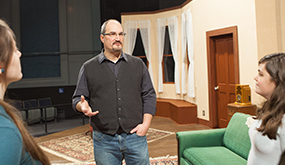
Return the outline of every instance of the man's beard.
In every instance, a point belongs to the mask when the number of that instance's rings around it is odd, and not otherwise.
[[[119,41],[116,42],[112,45],[114,45],[116,46],[111,49],[116,52],[121,51],[122,51],[122,43]],[[116,45],[116,43],[120,43],[121,45],[121,47],[119,49]]]
[[[121,51],[123,49],[121,48],[113,48],[112,50],[115,52]]]

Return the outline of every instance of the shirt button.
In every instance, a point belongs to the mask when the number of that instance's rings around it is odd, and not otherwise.
[[[118,98],[119,102],[121,99],[122,98]]]
[[[119,112],[121,109],[122,108],[119,108]]]
[[[120,116],[118,119],[119,120],[121,120]]]
[[[121,90],[119,89],[118,87],[117,91]]]

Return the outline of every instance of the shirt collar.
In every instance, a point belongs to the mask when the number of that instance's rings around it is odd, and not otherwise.
[[[99,62],[100,64],[104,62],[106,60],[108,60],[106,56],[104,54],[104,48],[99,55]],[[128,61],[127,55],[123,52],[122,51],[120,58],[119,57],[118,61],[121,60],[125,60],[127,63]]]

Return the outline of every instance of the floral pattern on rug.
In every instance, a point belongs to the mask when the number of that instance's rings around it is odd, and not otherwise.
[[[73,135],[64,137],[43,142],[39,143],[39,144],[42,148],[44,150],[50,153],[68,160],[74,162],[80,162],[82,163],[87,162],[94,161],[93,148],[93,140],[92,140],[90,135],[86,135],[85,133],[81,133]],[[148,143],[152,142],[159,139],[163,138],[172,134],[174,134],[173,132],[169,132],[150,128],[146,134]]]
[[[77,134],[57,139],[55,139],[40,143],[39,144],[44,150],[53,154],[71,161],[76,162],[80,161],[82,162],[86,162],[94,160],[93,151],[93,142],[90,136],[86,136],[85,133],[79,133],[81,134]]]

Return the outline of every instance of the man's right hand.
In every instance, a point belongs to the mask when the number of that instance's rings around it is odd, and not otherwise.
[[[86,101],[84,96],[82,94],[81,97],[81,101],[77,103],[77,107],[76,105],[77,110],[78,110],[82,112],[87,116],[91,117],[94,116],[100,112],[98,111],[92,112],[92,110],[87,101]]]

